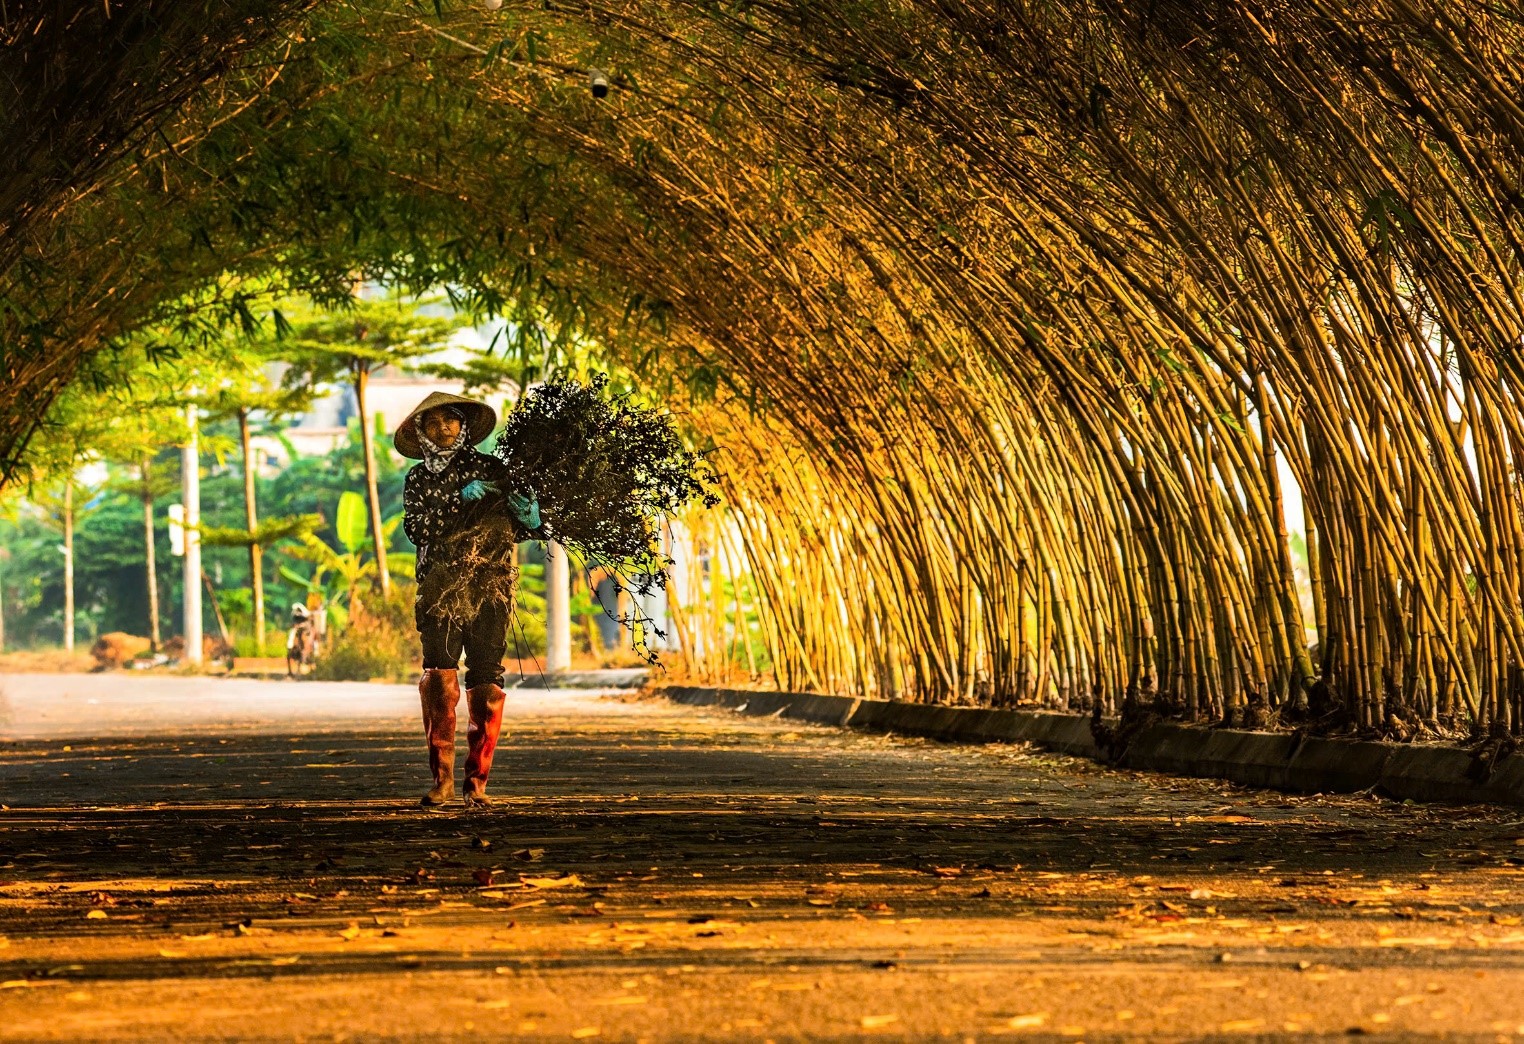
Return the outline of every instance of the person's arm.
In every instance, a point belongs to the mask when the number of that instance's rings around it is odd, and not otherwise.
[[[490,496],[506,492],[508,488],[507,481],[508,472],[506,464],[496,457],[473,449],[466,470],[473,477],[463,485],[460,491],[462,501],[470,503],[483,500]]]
[[[425,478],[420,476],[420,467],[415,467],[405,476],[403,496],[404,517],[403,522],[404,533],[413,544],[421,549],[444,536],[449,520],[457,505],[436,503],[438,496],[425,488],[426,484]]]

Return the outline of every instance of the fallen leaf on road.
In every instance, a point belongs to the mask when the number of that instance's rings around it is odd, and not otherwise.
[[[564,877],[533,877],[521,875],[520,879],[523,884],[538,889],[552,889],[572,887],[583,887],[584,883],[578,875],[571,874]]]
[[[1013,1028],[1028,1028],[1041,1026],[1048,1020],[1048,1013],[1035,1013],[1015,1016],[1006,1021],[1006,1026]]]
[[[360,936],[362,931],[357,924],[351,924],[350,926],[336,933],[342,938],[348,940],[356,939]]]
[[[104,910],[94,909],[86,913],[86,919],[106,919],[108,916]]]
[[[892,1024],[898,1021],[898,1016],[893,1014],[884,1014],[882,1015],[866,1015],[862,1017],[860,1021],[863,1028],[868,1029],[881,1028]]]

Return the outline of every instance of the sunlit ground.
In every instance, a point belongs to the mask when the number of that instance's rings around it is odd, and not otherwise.
[[[1295,798],[1199,781],[1119,772],[1014,747],[954,747],[576,692],[514,691],[493,787],[504,803],[485,813],[426,813],[413,804],[426,783],[414,692],[409,687],[99,676],[0,676],[0,933],[0,1035],[7,1039],[437,1039],[502,1036],[538,1040],[978,1040],[1008,1036],[1090,1039],[1139,1034],[1161,1039],[1348,1032],[1490,1038],[1524,1032],[1524,826],[1517,811],[1399,806],[1373,797]]]

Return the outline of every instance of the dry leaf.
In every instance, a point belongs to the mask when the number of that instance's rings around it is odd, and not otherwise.
[[[540,877],[520,876],[521,882],[527,886],[539,889],[552,889],[572,887],[583,887],[584,883],[578,875],[571,874],[564,877]]]
[[[1251,1032],[1256,1031],[1264,1027],[1265,1023],[1263,1019],[1241,1019],[1224,1022],[1221,1026],[1221,1030],[1225,1032]]]

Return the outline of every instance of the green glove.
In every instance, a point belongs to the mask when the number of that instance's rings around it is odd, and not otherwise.
[[[510,492],[505,495],[507,503],[516,520],[528,530],[532,532],[539,530],[542,524],[537,498],[532,492],[526,496]]]

